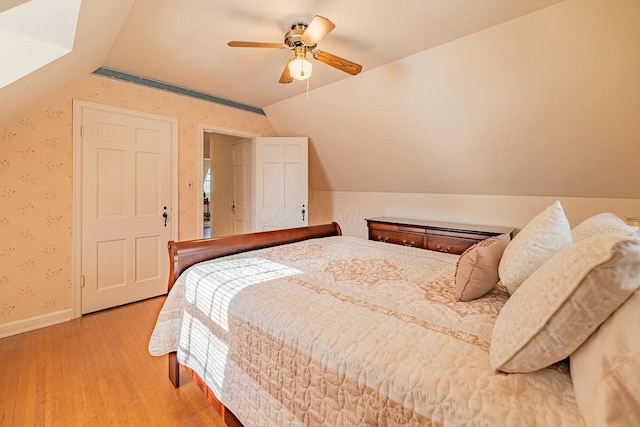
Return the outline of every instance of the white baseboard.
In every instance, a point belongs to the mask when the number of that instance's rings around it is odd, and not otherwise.
[[[67,309],[47,314],[2,324],[0,324],[0,338],[4,338],[10,336],[61,323],[72,320],[73,316],[73,309]]]

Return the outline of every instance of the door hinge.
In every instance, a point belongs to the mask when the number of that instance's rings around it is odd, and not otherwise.
[[[82,125],[81,124],[80,129],[81,137],[84,137],[84,126]]]
[[[81,275],[80,280],[80,287],[83,288],[85,287],[85,276],[83,275]]]

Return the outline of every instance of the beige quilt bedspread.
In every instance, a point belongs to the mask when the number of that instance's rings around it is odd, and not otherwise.
[[[575,401],[567,365],[561,364],[530,374],[501,374],[490,369],[488,352],[493,323],[508,294],[500,287],[475,302],[455,302],[453,277],[458,256],[341,236],[310,240],[233,256],[191,267],[181,276],[164,304],[149,344],[150,354],[161,355],[177,349],[179,362],[195,370],[217,396],[245,425],[329,425],[334,426],[379,425],[567,426],[584,424]]]

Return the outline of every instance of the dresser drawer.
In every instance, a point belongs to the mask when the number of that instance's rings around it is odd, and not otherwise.
[[[426,236],[427,243],[426,248],[430,250],[455,254],[462,254],[466,249],[484,239],[461,238],[437,235],[429,235]]]
[[[389,243],[410,246],[437,251],[455,254],[461,254],[469,247],[487,238],[503,234],[512,234],[513,228],[467,224],[449,223],[388,217],[378,217],[376,218],[366,219],[368,228],[368,235],[370,240],[381,241]]]
[[[420,234],[416,233],[400,232],[378,229],[369,229],[369,240],[381,241],[383,242],[408,246],[424,248],[424,233]]]

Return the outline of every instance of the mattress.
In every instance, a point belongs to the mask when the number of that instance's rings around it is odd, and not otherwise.
[[[489,364],[489,348],[493,324],[508,295],[500,285],[484,297],[468,303],[454,300],[454,272],[459,256],[341,236],[310,240],[221,258],[192,266],[181,275],[164,303],[148,346],[151,354],[160,356],[176,350],[180,363],[194,370],[244,425],[307,425],[450,425],[569,426],[584,425],[575,400],[568,367],[564,362],[530,374],[506,374],[493,371]]]

